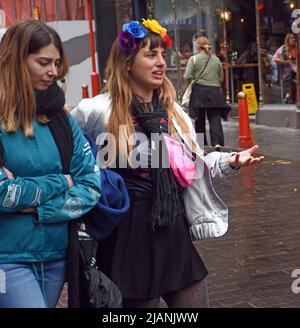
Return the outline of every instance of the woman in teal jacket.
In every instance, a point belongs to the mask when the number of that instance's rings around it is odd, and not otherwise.
[[[81,217],[96,204],[100,196],[99,175],[100,173],[88,144],[74,120],[67,113],[67,119],[72,129],[73,145],[69,174],[64,174],[60,154],[50,129],[53,114],[63,114],[65,101],[63,91],[56,85],[56,80],[62,78],[67,72],[67,64],[61,41],[57,33],[47,25],[35,20],[27,20],[15,24],[8,29],[0,43],[0,140],[4,162],[0,168],[0,307],[55,307],[64,284],[66,267],[66,253],[68,242],[68,222]],[[58,124],[57,129],[62,128]]]

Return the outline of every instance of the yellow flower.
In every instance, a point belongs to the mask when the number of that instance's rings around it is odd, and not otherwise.
[[[148,20],[143,19],[142,23],[146,28],[154,33],[159,34],[164,40],[165,36],[166,38],[167,30],[160,25],[157,21],[158,20],[152,19],[146,19]]]

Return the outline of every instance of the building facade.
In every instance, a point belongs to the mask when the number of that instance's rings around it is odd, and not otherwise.
[[[105,82],[104,70],[110,51],[111,45],[123,23],[133,19],[138,20],[145,17],[151,17],[156,19],[169,30],[169,34],[173,41],[173,45],[167,55],[167,73],[176,88],[180,99],[185,87],[184,76],[186,64],[190,56],[196,53],[195,43],[197,38],[203,35],[209,38],[214,51],[223,62],[225,71],[224,94],[228,102],[233,103],[237,102],[237,93],[247,84],[252,85],[255,91],[257,102],[268,104],[275,103],[279,104],[285,102],[283,74],[282,67],[274,62],[273,56],[275,52],[284,42],[285,36],[292,31],[292,25],[295,20],[293,13],[297,7],[296,0],[139,0],[92,0],[94,18],[97,65],[100,75],[101,87]],[[0,0],[0,28],[9,26],[16,20],[30,17],[34,17],[47,22],[58,30],[63,39],[71,67],[67,89],[67,99],[72,107],[81,98],[81,84],[90,84],[91,62],[89,40],[89,29],[87,13],[87,0]],[[292,102],[296,102],[296,79],[294,74],[291,82],[293,87],[291,97]],[[293,56],[288,57],[295,65]]]

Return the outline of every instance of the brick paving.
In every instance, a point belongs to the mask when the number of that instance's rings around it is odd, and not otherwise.
[[[210,307],[217,308],[254,308],[277,307],[284,308],[293,307],[300,308],[300,294],[294,294],[290,288],[293,280],[291,276],[293,269],[300,269],[300,203],[299,199],[300,187],[300,131],[296,130],[268,128],[251,124],[252,133],[255,141],[261,145],[261,151],[266,157],[265,162],[256,168],[250,167],[242,169],[236,176],[216,181],[214,185],[219,194],[228,207],[230,212],[229,229],[225,236],[215,239],[195,242],[195,246],[205,261],[209,272],[209,291]],[[235,150],[238,136],[238,127],[236,122],[232,121],[224,123],[226,145]],[[66,307],[66,288],[64,290],[58,307]]]
[[[291,277],[292,271],[300,268],[300,203],[299,199],[300,191],[300,131],[285,129],[266,128],[252,125],[252,133],[255,141],[261,145],[262,152],[266,157],[265,161],[258,167],[243,168],[237,176],[220,181],[215,181],[215,187],[221,197],[228,206],[230,215],[229,224],[229,229],[226,235],[217,239],[196,242],[196,247],[206,263],[209,273],[209,289],[210,307],[218,308],[225,307],[246,307],[251,308],[274,307],[300,307],[300,294],[294,294],[291,289],[292,280],[296,279]],[[227,144],[234,148],[238,139],[237,132],[237,125],[229,122],[225,129]]]
[[[300,295],[293,294],[291,288],[292,281],[291,274],[294,269],[300,268],[300,222],[299,218],[300,206],[299,198],[300,184],[299,161],[294,161],[289,164],[280,164],[273,158],[267,157],[265,163],[256,168],[246,168],[237,176],[224,183],[216,183],[216,188],[224,201],[228,204],[230,212],[229,230],[225,236],[218,239],[197,242],[196,245],[209,270],[209,294],[211,307],[284,307],[289,306],[300,307]]]

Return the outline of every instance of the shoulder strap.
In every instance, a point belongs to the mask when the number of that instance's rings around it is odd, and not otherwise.
[[[79,250],[78,229],[77,220],[70,220],[68,226],[68,240],[69,238],[67,253],[67,262],[66,277],[68,284],[68,304],[70,308],[79,308],[80,306],[79,298],[80,294],[79,289]],[[68,174],[70,170],[70,166],[72,157],[74,144],[73,143],[73,135],[71,126],[65,111],[61,111],[52,116],[48,124],[59,151],[62,163],[64,174]]]
[[[69,121],[65,112],[61,111],[54,114],[56,115],[51,116],[50,120],[48,124],[50,130],[52,134],[60,154],[61,159],[63,168],[63,173],[68,175],[70,167],[73,151],[73,138],[72,129]]]
[[[69,173],[74,144],[73,143],[73,135],[71,126],[65,111],[60,111],[51,117],[48,125],[60,154],[64,175]],[[70,307],[79,307],[79,270],[78,272],[79,264],[79,248],[78,233],[77,220],[72,220],[69,222],[68,229],[69,243],[67,252],[68,256],[67,275],[67,280],[69,284],[68,292],[69,296],[68,302]],[[0,140],[0,165],[5,166],[3,147],[1,139]]]
[[[194,80],[195,81],[197,81],[203,73],[205,70],[210,60],[211,56],[210,54],[209,56],[206,63],[204,67],[200,72],[201,73],[197,74]]]
[[[0,140],[0,165],[1,167],[5,166],[4,155],[3,145],[1,139]]]

